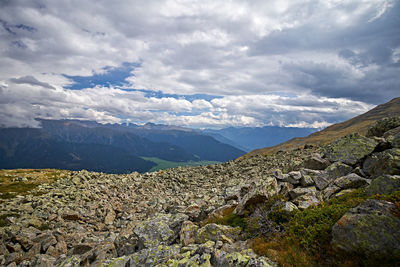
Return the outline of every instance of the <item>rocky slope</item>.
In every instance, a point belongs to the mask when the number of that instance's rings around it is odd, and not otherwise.
[[[392,264],[400,261],[400,194],[396,195],[400,185],[400,117],[382,121],[368,132],[367,137],[356,134],[349,135],[323,147],[313,146],[266,156],[256,155],[217,165],[171,169],[152,173],[115,175],[83,171],[72,173],[51,183],[42,184],[28,195],[3,200],[0,204],[0,265],[7,266],[264,266],[291,265],[278,255],[279,249],[261,249],[257,239],[293,234],[299,225],[290,225],[304,214],[322,209],[355,194],[357,198],[348,205],[341,204],[335,211],[334,224],[327,229],[329,247],[347,259],[348,255],[354,255],[368,261]],[[328,257],[322,265],[341,265]],[[307,248],[308,244],[301,241],[300,247]]]

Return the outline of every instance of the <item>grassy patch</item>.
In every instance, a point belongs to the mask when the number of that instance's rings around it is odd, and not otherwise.
[[[150,172],[167,169],[171,168],[175,168],[181,166],[193,166],[208,165],[220,163],[221,162],[215,161],[196,161],[180,162],[176,162],[163,160],[155,157],[141,157],[145,160],[151,161],[158,164],[149,170]]]
[[[333,226],[349,209],[358,205],[369,198],[384,200],[393,202],[400,209],[400,189],[392,194],[384,195],[366,196],[363,190],[360,189],[353,192],[328,201],[315,207],[311,207],[303,211],[296,211],[289,214],[285,211],[277,209],[269,214],[269,218],[285,228],[285,233],[276,233],[271,236],[259,236],[253,239],[252,247],[256,253],[269,257],[277,262],[282,266],[354,266],[367,265],[372,262],[366,262],[366,259],[352,255],[345,255],[333,250],[330,244],[332,238],[331,231]]]
[[[45,183],[51,183],[55,181],[66,176],[71,172],[57,169],[16,169],[6,170],[2,169],[4,170],[0,170],[0,199],[8,199],[13,198],[18,195],[24,195],[28,194],[39,185]],[[41,194],[36,192],[33,194]]]

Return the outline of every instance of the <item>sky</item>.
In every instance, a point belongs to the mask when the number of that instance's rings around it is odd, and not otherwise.
[[[309,127],[320,128],[351,118],[400,95],[400,1],[386,0],[328,0],[320,1],[250,0],[169,0],[161,1],[143,0],[86,0],[0,0],[0,125],[4,127],[40,127],[35,118],[96,120],[101,123],[158,123],[200,128],[219,128],[231,126],[262,126]]]

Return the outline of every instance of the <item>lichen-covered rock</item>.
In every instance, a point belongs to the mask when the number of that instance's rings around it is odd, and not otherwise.
[[[396,148],[392,148],[394,149],[390,149],[380,152],[374,153],[365,160],[363,164],[363,171],[367,174],[373,177],[379,176],[383,174],[387,174],[391,175],[400,174],[400,149]]]
[[[317,191],[315,187],[313,186],[309,187],[299,187],[295,188],[289,192],[291,199],[294,199],[302,195],[309,194],[315,195]]]
[[[381,194],[390,194],[394,192],[400,188],[400,176],[398,175],[382,175],[377,178],[372,180],[370,185],[366,188],[366,194],[368,195]]]
[[[315,185],[318,190],[322,190],[327,187],[332,180],[331,178],[326,171],[322,170],[318,170],[302,169],[301,172],[302,172],[304,177],[309,176],[313,180]]]
[[[349,165],[353,165],[366,156],[374,151],[375,147],[379,144],[375,140],[362,136],[358,134],[351,134],[337,140],[336,142],[332,143],[326,147],[325,152],[326,157],[329,161],[334,162],[339,161]]]
[[[368,257],[375,258],[380,258],[393,259],[394,262],[400,260],[400,218],[396,217],[393,213],[397,209],[395,205],[389,202],[369,199],[364,202],[355,208],[350,209],[340,220],[336,222],[332,229],[332,245],[337,248],[345,251],[349,253],[354,253]]]
[[[197,231],[195,238],[196,243],[200,243],[198,244],[204,243],[210,240],[215,242],[220,240],[224,241],[227,238],[232,240],[236,240],[239,236],[241,232],[241,228],[239,227],[233,227],[224,225],[220,225],[213,223],[204,226]]]
[[[395,134],[394,136],[390,136],[388,139],[388,140],[390,144],[393,148],[400,148],[400,133]],[[400,132],[400,127],[398,127],[399,129]]]
[[[195,239],[196,233],[199,228],[197,225],[190,221],[184,221],[181,228],[180,235],[180,239],[182,243],[186,246],[195,242]]]
[[[216,251],[214,254],[213,260],[212,262],[214,267],[223,267],[227,266],[238,267],[251,266],[256,267],[260,266],[261,267],[268,267],[277,266],[275,263],[264,257],[260,257],[255,254],[251,249],[247,249],[239,252],[227,253],[223,251]]]
[[[334,183],[339,187],[343,189],[354,188],[358,188],[360,187],[368,184],[368,180],[356,174],[352,173],[350,174],[336,179]]]
[[[326,200],[330,199],[332,195],[333,195],[341,190],[342,189],[334,184],[332,184],[330,185],[322,191],[322,195],[324,200]]]
[[[183,221],[187,220],[189,216],[182,214],[177,214],[173,215],[169,214],[157,214],[156,216],[138,224],[133,231],[138,239],[138,243],[139,247],[143,248],[148,248],[160,245],[169,245],[173,243],[176,239],[180,230]]]
[[[302,195],[293,200],[293,203],[297,205],[298,209],[302,210],[306,209],[311,206],[316,206],[321,203],[321,198],[320,200],[319,194],[309,193]]]
[[[304,166],[306,169],[319,170],[323,170],[329,166],[330,162],[326,159],[322,158],[322,156],[318,153],[314,153],[304,161]]]
[[[383,136],[384,133],[390,130],[399,126],[400,126],[400,116],[395,117],[387,118],[377,121],[375,125],[369,128],[367,133],[366,135],[367,137],[371,137],[374,136],[379,137]]]
[[[326,170],[331,181],[332,180],[333,180],[340,177],[345,176],[350,173],[353,169],[352,167],[341,162],[335,162],[327,167]]]
[[[248,192],[240,201],[234,211],[237,214],[241,215],[246,209],[248,207],[255,204],[260,203],[264,201],[277,194],[279,190],[278,186],[277,181],[275,178],[271,177],[267,177],[267,178],[261,181],[260,185],[255,185],[253,189]]]

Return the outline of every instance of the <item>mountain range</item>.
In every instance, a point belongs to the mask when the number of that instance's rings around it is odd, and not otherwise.
[[[41,128],[0,128],[0,168],[57,168],[73,170],[83,169],[115,173],[124,173],[134,171],[144,172],[149,170],[157,164],[144,158],[148,157],[177,162],[202,161],[211,161],[220,162],[234,159],[244,154],[245,152],[230,145],[222,143],[209,136],[190,129],[151,124],[140,126],[133,124],[128,125],[112,124],[101,124],[91,121],[67,120],[46,120],[40,119]]]

